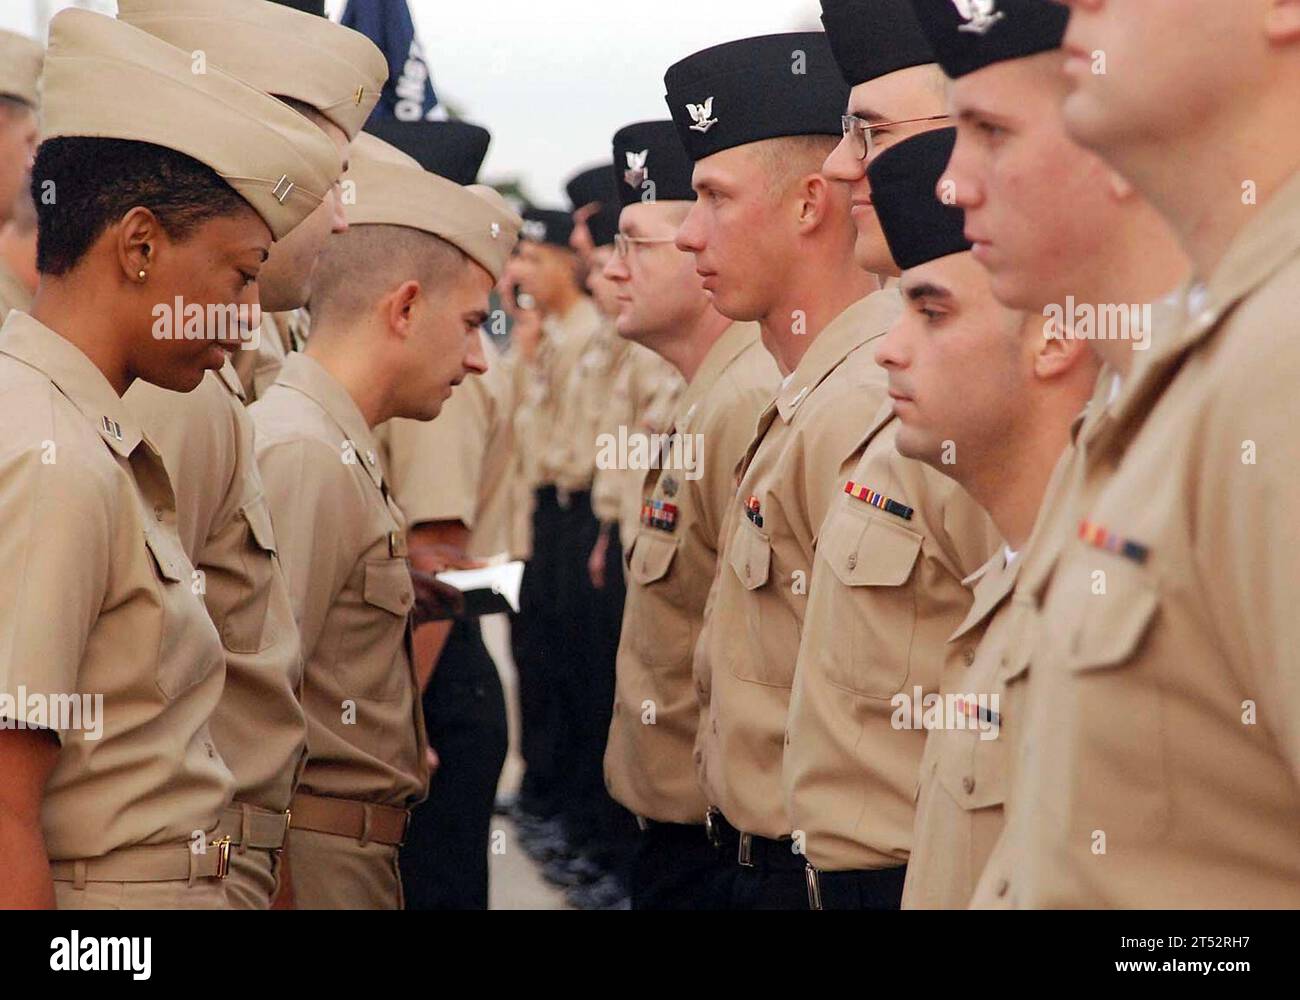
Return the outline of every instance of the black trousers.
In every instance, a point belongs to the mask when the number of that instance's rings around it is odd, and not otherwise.
[[[718,849],[709,842],[703,825],[694,825],[650,822],[638,835],[629,871],[631,908],[635,910],[710,910],[718,908],[713,887],[723,875],[723,863]]]
[[[533,518],[533,554],[527,563],[521,585],[519,613],[511,616],[512,651],[518,675],[521,731],[520,748],[525,767],[519,799],[522,808],[537,815],[550,816],[558,810],[560,772],[559,747],[567,739],[558,688],[560,670],[558,660],[560,641],[555,572],[557,555],[561,550],[558,536],[562,515],[553,486],[537,490]]]
[[[478,620],[455,621],[423,700],[428,738],[440,758],[440,766],[432,778],[427,799],[413,810],[406,841],[399,853],[406,909],[466,910],[488,908],[488,842],[496,789],[509,745],[504,697],[497,669],[483,642]]]

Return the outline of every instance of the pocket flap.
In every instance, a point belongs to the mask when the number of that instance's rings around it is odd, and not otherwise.
[[[667,574],[677,550],[678,543],[676,538],[648,530],[644,530],[637,535],[631,553],[628,568],[629,575],[639,584],[648,585],[661,579]]]
[[[276,549],[273,528],[270,513],[264,498],[259,497],[240,508],[241,512],[248,524],[252,535],[258,547],[268,552],[275,553]]]
[[[870,515],[864,520],[842,511],[824,541],[826,558],[836,576],[847,586],[901,586],[908,581],[921,550],[922,537],[906,529]]]
[[[1159,606],[1159,598],[1155,589],[1144,581],[1121,588],[1113,588],[1102,610],[1084,616],[1070,642],[1070,665],[1074,670],[1104,669],[1121,665],[1134,656],[1154,619]]]
[[[413,584],[407,562],[403,558],[365,563],[363,595],[366,602],[400,616],[406,616],[412,608],[414,600]]]
[[[755,590],[766,584],[769,576],[771,556],[771,542],[747,519],[742,517],[733,535],[729,556],[729,563],[746,590]]]
[[[174,543],[155,530],[146,528],[144,534],[147,547],[152,556],[160,576],[168,581],[179,582],[185,578],[185,563],[179,552],[179,543]]]

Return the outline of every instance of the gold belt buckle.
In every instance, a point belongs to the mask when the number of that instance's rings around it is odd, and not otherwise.
[[[815,867],[808,863],[805,870],[809,905],[810,910],[823,910],[820,888],[819,873]]]
[[[216,879],[226,879],[229,869],[229,858],[231,842],[231,837],[228,835],[210,845],[217,849],[217,866]]]

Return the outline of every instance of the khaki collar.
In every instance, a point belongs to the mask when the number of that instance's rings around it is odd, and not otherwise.
[[[1300,252],[1300,171],[1297,171],[1268,202],[1254,209],[1254,217],[1236,236],[1205,288],[1206,295],[1195,314],[1189,316],[1189,323],[1180,339],[1184,348],[1192,346],[1216,327],[1226,312],[1254,291]]]
[[[851,305],[816,335],[797,367],[777,396],[776,405],[781,418],[788,423],[798,408],[827,376],[838,367],[852,351],[885,333],[901,311],[901,298],[895,288],[874,292]]]
[[[286,358],[276,383],[295,390],[314,401],[336,424],[352,447],[355,457],[355,464],[363,468],[376,487],[382,490],[384,480],[380,453],[372,432],[355,402],[343,386],[314,359],[301,352],[293,352]]]
[[[222,367],[216,374],[234,396],[242,402],[247,400],[244,387],[239,377],[231,358],[227,357]]]
[[[105,376],[79,348],[26,313],[14,309],[9,315],[0,333],[0,353],[8,355],[41,372],[80,410],[112,450],[123,457],[129,457],[143,439],[141,428]]]
[[[712,345],[678,403],[678,410],[681,415],[675,423],[675,428],[682,432],[686,431],[699,400],[709,392],[725,370],[738,356],[752,345],[759,336],[758,325],[753,323],[737,322],[730,325]]]
[[[1237,234],[1215,272],[1204,286],[1190,285],[1180,293],[1181,315],[1179,331],[1164,344],[1157,340],[1151,355],[1127,380],[1134,384],[1122,393],[1114,408],[1117,427],[1126,424],[1130,418],[1146,413],[1154,396],[1162,392],[1185,357],[1215,331],[1234,307],[1265,283],[1300,252],[1300,171],[1296,172],[1268,202],[1254,209],[1254,218]]]
[[[1023,552],[1007,564],[1005,550],[1001,546],[984,565],[962,583],[967,586],[974,586],[973,604],[966,618],[948,641],[954,641],[986,622],[1013,592],[1019,573],[1019,568],[1025,561]]]

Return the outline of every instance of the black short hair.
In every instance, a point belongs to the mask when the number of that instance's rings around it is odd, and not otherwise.
[[[31,190],[38,215],[37,271],[59,277],[73,269],[105,230],[136,206],[151,209],[170,238],[182,241],[204,222],[249,207],[247,202],[210,167],[181,152],[145,142],[109,138],[57,137],[40,144],[32,171]]]

